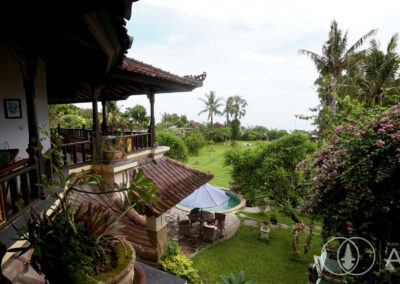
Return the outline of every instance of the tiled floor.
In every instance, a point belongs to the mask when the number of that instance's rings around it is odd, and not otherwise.
[[[181,248],[183,254],[189,257],[193,256],[197,253],[211,245],[211,242],[203,242],[199,237],[199,223],[194,223],[192,229],[192,233],[191,237],[189,237],[178,235],[178,220],[188,220],[187,214],[190,212],[174,207],[167,212],[166,219],[168,223],[168,237],[170,241],[178,241]],[[225,228],[224,237],[218,240],[223,240],[229,238],[233,236],[239,226],[240,222],[236,215],[232,211],[226,214]]]

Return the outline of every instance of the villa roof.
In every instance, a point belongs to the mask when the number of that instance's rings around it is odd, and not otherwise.
[[[201,75],[195,79],[195,76],[184,76],[182,77],[163,70],[161,69],[137,60],[132,58],[127,57],[120,68],[122,72],[134,73],[149,76],[153,78],[156,78],[194,87],[195,88],[202,86],[202,77]],[[206,78],[204,77],[203,81]]]
[[[138,167],[144,169],[144,176],[152,179],[157,185],[157,195],[163,202],[155,205],[148,214],[158,216],[172,208],[198,188],[211,180],[214,176],[213,174],[200,171],[177,161],[164,156],[154,160],[151,158],[144,159],[139,162]]]
[[[99,99],[108,101],[115,100],[124,100],[133,95],[142,95],[151,93],[162,93],[185,92],[189,92],[196,88],[201,87],[206,77],[206,73],[196,76],[191,75],[181,76],[176,75],[161,69],[134,59],[126,57],[121,64],[112,71],[100,95]],[[49,97],[49,104],[66,103],[90,102],[92,97],[87,84],[81,84],[76,90],[61,94],[63,90],[58,90],[58,95]]]
[[[200,171],[192,168],[174,160],[164,156],[156,159],[150,158],[146,158],[138,161],[138,167],[144,169],[144,176],[152,179],[157,185],[157,195],[163,202],[158,204],[154,207],[148,209],[147,215],[158,216],[173,207],[199,187],[213,178],[213,174]],[[140,221],[134,218],[136,214],[133,209],[132,214],[126,214],[120,221],[126,226],[120,231],[132,245],[135,249],[138,258],[146,263],[153,264],[157,263],[159,252],[158,248],[153,246],[147,228],[147,224],[146,220]],[[117,218],[122,211],[117,205],[118,201],[114,204],[105,195],[78,194],[77,199],[81,203],[88,202],[107,208]],[[91,187],[85,190],[91,191],[96,190]]]

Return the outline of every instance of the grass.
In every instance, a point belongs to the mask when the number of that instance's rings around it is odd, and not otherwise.
[[[269,222],[272,215],[275,214],[278,220],[278,223],[282,223],[286,224],[290,226],[295,224],[295,223],[291,218],[290,216],[284,215],[284,214],[280,212],[279,208],[274,208],[270,210],[265,212],[264,214],[260,213],[256,213],[242,212],[243,213],[251,218],[261,220],[265,220]],[[309,226],[313,223],[312,222],[310,218],[304,215],[300,215],[299,213],[296,213],[297,217],[301,220],[307,225]],[[318,225],[322,226],[322,222],[319,220],[314,220],[313,226],[314,225]]]
[[[259,228],[246,226],[242,223],[245,218],[240,217],[241,221],[240,227],[236,233],[231,239],[220,242],[201,252],[192,258],[195,268],[199,270],[201,278],[207,280],[207,283],[214,283],[219,280],[219,275],[232,272],[236,274],[240,271],[244,271],[245,279],[254,281],[258,283],[308,283],[307,268],[308,264],[313,263],[313,255],[320,255],[322,240],[319,235],[319,231],[314,231],[310,251],[306,254],[301,253],[297,259],[294,255],[292,247],[293,229],[285,229],[279,228],[271,229],[269,240],[260,240],[260,235]],[[260,220],[267,220],[268,215],[244,213],[250,217],[256,217]],[[284,219],[289,226],[293,221],[286,220],[283,215],[278,213],[277,216],[280,222]],[[305,233],[300,240],[300,247],[305,243]],[[306,223],[311,223],[307,217],[300,218]]]
[[[245,279],[252,280],[260,284],[269,283],[308,283],[307,268],[308,264],[313,263],[313,255],[319,255],[322,247],[321,242],[320,231],[314,230],[310,251],[306,254],[301,254],[297,259],[294,255],[292,247],[293,229],[276,228],[271,230],[269,241],[259,239],[260,235],[259,228],[246,226],[242,223],[245,218],[240,217],[241,221],[239,229],[231,239],[217,243],[193,257],[194,267],[199,270],[200,276],[210,284],[220,280],[219,275],[232,272],[236,274],[243,270],[245,274]],[[219,144],[206,146],[200,151],[198,156],[190,157],[187,164],[202,171],[211,171],[215,176],[209,183],[215,186],[228,187],[231,167],[224,167],[224,153],[231,148],[230,144],[217,143]],[[250,218],[269,221],[272,214],[276,215],[279,223],[284,223],[290,226],[294,224],[290,217],[283,214],[277,209],[273,209],[263,214],[242,212]],[[311,221],[308,217],[297,215],[305,224],[310,225]],[[299,246],[303,245],[305,241],[305,234],[302,235]],[[319,221],[313,225],[322,225]],[[237,142],[242,144],[247,142]]]
[[[231,179],[230,172],[231,168],[230,166],[226,167],[224,165],[224,154],[227,150],[231,149],[230,143],[228,141],[226,146],[222,143],[218,143],[214,145],[207,145],[201,149],[198,156],[190,156],[187,164],[194,168],[207,172],[208,171],[214,174],[214,178],[209,182],[212,185],[220,187],[229,188],[229,182]]]

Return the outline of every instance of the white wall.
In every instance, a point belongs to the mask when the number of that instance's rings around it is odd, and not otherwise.
[[[10,148],[19,148],[19,157],[24,158],[29,157],[26,151],[28,144],[28,134],[27,111],[21,71],[18,63],[13,56],[6,44],[0,42],[0,148],[2,148],[4,142],[8,142]],[[43,61],[39,60],[37,76],[37,105],[38,121],[39,125],[48,124],[48,110],[46,84],[45,65]],[[21,100],[22,118],[16,119],[6,119],[4,109],[4,98],[19,99]],[[43,141],[44,149],[46,151],[49,147],[49,141]]]

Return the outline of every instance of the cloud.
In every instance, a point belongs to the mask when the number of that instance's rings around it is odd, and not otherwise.
[[[377,5],[375,1],[325,1],[255,0],[249,1],[205,0],[201,1],[185,0],[147,0],[134,3],[132,11],[132,18],[128,25],[128,31],[135,39],[133,46],[127,55],[180,75],[191,74],[199,74],[206,70],[208,75],[203,87],[190,93],[174,94],[160,94],[156,96],[156,120],[164,112],[174,112],[187,115],[189,119],[206,121],[207,115],[197,116],[202,107],[201,102],[197,98],[201,97],[210,90],[215,90],[217,95],[224,97],[239,94],[248,101],[247,113],[241,123],[245,125],[264,125],[269,127],[290,129],[297,128],[312,129],[310,122],[295,120],[295,114],[310,114],[308,109],[318,104],[317,94],[312,86],[318,74],[309,58],[297,55],[298,50],[304,48],[320,53],[322,43],[326,40],[332,19],[336,19],[342,29],[349,30],[349,43],[353,42],[373,28],[379,28],[378,38],[385,44],[393,33],[399,30],[398,15],[400,3],[396,1],[388,1],[383,5]],[[135,96],[122,104],[129,106],[140,103],[148,107],[148,102],[145,97]]]

